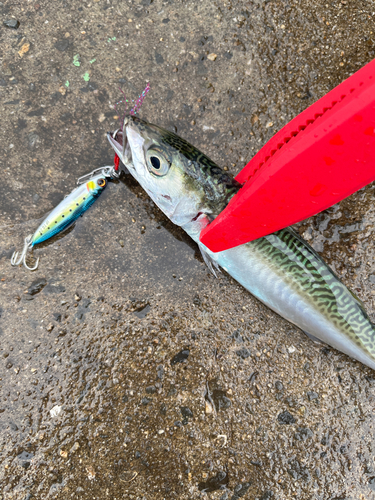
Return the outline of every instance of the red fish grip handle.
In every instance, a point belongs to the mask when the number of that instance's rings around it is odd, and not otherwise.
[[[304,111],[285,126],[270,139],[235,178],[244,186],[217,218],[202,231],[200,241],[213,251],[221,251],[266,235],[311,216],[341,200],[375,179],[375,61],[372,61]]]
[[[314,123],[318,118],[322,117],[325,113],[333,108],[337,103],[342,101],[346,96],[344,93],[339,100],[333,101],[329,107],[325,107],[321,113],[316,113],[313,118],[307,119],[306,123],[298,126],[298,130],[294,130],[286,137],[284,137],[283,142],[278,143],[276,149],[272,149],[269,154],[265,157],[263,161],[260,161],[259,165],[254,170],[248,177],[245,182],[249,181],[262,166],[279,150],[286,144],[294,137],[297,137],[298,134],[306,129],[306,127]],[[236,178],[237,181],[242,183],[245,181],[240,181],[243,171],[248,167],[246,166],[238,175]],[[354,91],[354,89],[351,90]]]

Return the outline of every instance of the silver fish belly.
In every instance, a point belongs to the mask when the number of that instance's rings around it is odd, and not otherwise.
[[[205,246],[205,251],[230,275],[263,303],[283,317],[303,330],[370,367],[375,369],[375,331],[361,303],[335,275],[314,250],[291,229],[287,228],[278,232],[248,243],[222,252],[213,253]],[[199,241],[199,232],[190,225],[184,228],[195,241]]]

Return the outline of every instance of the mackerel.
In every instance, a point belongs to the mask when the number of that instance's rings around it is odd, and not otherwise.
[[[123,130],[108,134],[108,139],[125,166],[164,213],[176,224],[180,226],[196,241],[209,268],[215,273],[215,268],[221,267],[258,299],[281,316],[300,328],[312,338],[326,343],[370,367],[375,369],[375,329],[368,316],[361,301],[344,285],[316,252],[290,227],[262,238],[221,252],[213,253],[199,241],[200,233],[225,207],[241,187],[232,176],[221,169],[210,159],[182,138],[160,127],[148,123],[134,116],[127,116],[124,120]]]

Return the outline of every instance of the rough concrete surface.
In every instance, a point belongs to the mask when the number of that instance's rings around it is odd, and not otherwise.
[[[41,260],[36,272],[10,266],[10,256],[48,211],[73,189],[77,177],[112,161],[113,155],[104,134],[120,125],[114,105],[122,96],[119,87],[134,100],[149,81],[152,87],[139,114],[148,120],[174,130],[234,174],[285,123],[375,56],[374,1],[216,1],[13,0],[0,3],[0,103],[1,107],[0,266],[0,499],[160,499],[366,500],[375,498],[374,430],[375,372],[333,349],[312,342],[302,332],[266,308],[225,274],[215,280],[199,257],[196,245],[167,219],[128,175],[112,185],[66,236],[33,251]],[[317,249],[348,286],[360,296],[373,320],[375,287],[374,242],[374,184],[334,207],[298,226],[299,232]]]

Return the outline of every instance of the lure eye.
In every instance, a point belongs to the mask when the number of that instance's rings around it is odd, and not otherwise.
[[[146,156],[147,166],[149,171],[153,174],[157,176],[161,177],[167,174],[169,170],[171,164],[169,160],[165,157],[164,153],[154,148],[147,150]]]
[[[104,187],[106,184],[106,180],[102,178],[100,178],[97,182],[98,186],[100,187]]]

